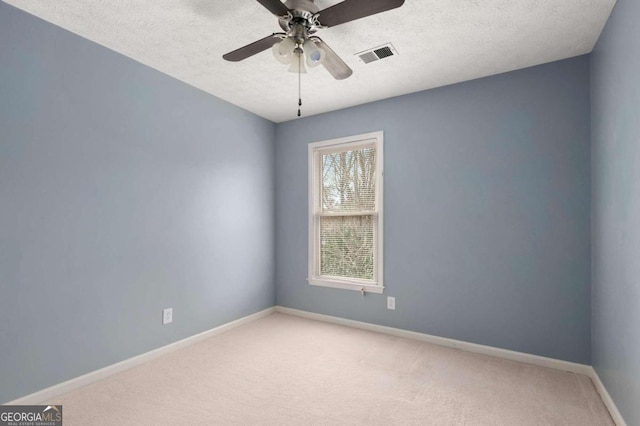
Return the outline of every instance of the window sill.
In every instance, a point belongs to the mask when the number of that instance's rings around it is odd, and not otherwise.
[[[349,290],[362,292],[369,293],[382,294],[385,287],[381,285],[367,284],[337,280],[328,279],[326,278],[313,277],[306,279],[310,285],[333,288]]]

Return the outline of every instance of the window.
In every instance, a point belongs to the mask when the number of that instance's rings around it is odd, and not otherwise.
[[[383,293],[383,282],[382,205],[383,171],[383,132],[362,135],[309,144],[309,284],[368,292]]]

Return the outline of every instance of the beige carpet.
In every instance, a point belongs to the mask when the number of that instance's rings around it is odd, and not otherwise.
[[[63,405],[64,425],[422,425],[614,425],[589,378],[582,376],[389,336],[280,314],[274,314],[200,343],[58,398],[50,402]]]

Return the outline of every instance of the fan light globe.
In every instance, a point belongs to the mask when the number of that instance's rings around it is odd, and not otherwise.
[[[304,44],[304,50],[306,58],[306,62],[308,66],[312,68],[317,66],[321,64],[324,60],[325,56],[325,51],[317,46],[312,40],[307,40]]]
[[[295,45],[294,41],[288,37],[278,43],[275,43],[272,48],[273,55],[277,60],[283,64],[287,65],[292,62],[292,56]]]
[[[288,72],[295,73],[304,74],[307,72],[305,67],[303,57],[302,59],[303,52],[294,52],[291,56],[291,62],[289,67]]]

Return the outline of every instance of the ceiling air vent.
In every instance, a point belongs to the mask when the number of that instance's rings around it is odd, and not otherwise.
[[[392,56],[399,55],[395,49],[390,43],[371,49],[355,54],[360,58],[360,60],[366,64],[373,62]]]

